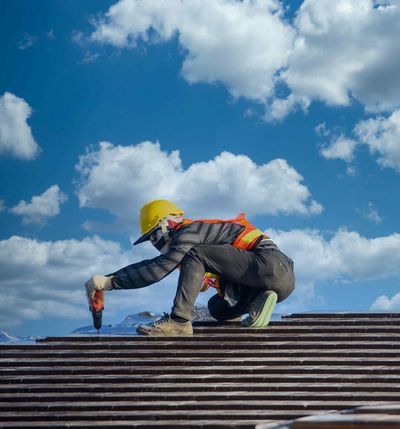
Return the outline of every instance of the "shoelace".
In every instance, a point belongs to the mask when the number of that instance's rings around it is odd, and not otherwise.
[[[159,325],[163,324],[168,323],[170,319],[170,315],[169,314],[164,312],[164,313],[163,317],[162,317],[156,321],[155,320],[154,325]]]

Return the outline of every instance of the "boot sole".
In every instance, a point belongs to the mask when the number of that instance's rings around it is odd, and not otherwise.
[[[268,325],[270,321],[272,314],[274,308],[277,302],[277,295],[275,292],[271,292],[268,297],[265,303],[260,315],[250,326],[250,327],[257,328],[264,327]]]
[[[192,336],[193,334],[193,332],[189,333],[190,332],[185,333],[173,332],[175,333],[170,333],[156,332],[156,333],[146,330],[137,328],[136,332],[137,332],[138,335],[143,336],[159,336],[163,337],[166,336],[170,337],[179,336]]]
[[[162,337],[174,337],[189,336],[193,336],[193,333],[173,333],[169,334],[161,333],[155,333],[157,334],[151,333],[137,332],[139,336],[143,336]]]

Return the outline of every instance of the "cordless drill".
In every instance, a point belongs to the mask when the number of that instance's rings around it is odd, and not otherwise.
[[[102,312],[104,309],[104,292],[102,291],[97,290],[94,295],[90,302],[90,306],[89,309],[91,310],[93,319],[93,324],[95,329],[97,329],[97,333],[99,334],[99,330],[101,329],[102,323]]]

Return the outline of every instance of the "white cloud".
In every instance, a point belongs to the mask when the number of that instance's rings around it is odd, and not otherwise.
[[[85,64],[89,64],[94,62],[99,58],[100,54],[98,53],[96,53],[86,52],[83,59],[82,59],[81,63]]]
[[[37,42],[38,38],[35,36],[31,35],[27,33],[24,33],[20,42],[19,43],[18,48],[21,50],[25,50],[29,48],[35,44]]]
[[[288,303],[283,303],[280,308],[286,311],[295,311],[308,310],[313,308],[315,297],[315,286],[327,281],[346,282],[369,281],[400,276],[400,234],[395,234],[374,238],[367,238],[354,231],[349,231],[340,229],[328,240],[318,230],[267,231],[285,253],[295,261],[296,285],[296,291]]]
[[[58,185],[53,185],[41,194],[42,195],[32,197],[30,203],[22,200],[14,207],[9,210],[12,213],[16,215],[22,216],[23,223],[28,224],[41,224],[60,213],[60,205],[67,200],[67,195],[61,191]]]
[[[296,97],[291,93],[286,99],[277,98],[273,99],[267,109],[264,118],[265,120],[270,122],[283,120],[288,114],[299,108],[306,112],[310,104],[310,99],[303,97]]]
[[[30,126],[27,123],[27,119],[31,116],[32,110],[25,100],[16,96],[6,91],[0,98],[0,154],[4,153],[8,153],[18,158],[28,160],[35,158],[39,151],[39,147],[33,137]]]
[[[347,164],[346,171],[346,172],[349,176],[354,177],[356,176],[358,172],[356,168],[354,166],[348,165]]]
[[[322,147],[320,152],[323,157],[327,159],[341,159],[349,163],[354,159],[354,152],[357,145],[357,141],[348,138],[343,135],[341,135],[331,143]]]
[[[362,212],[362,217],[368,220],[377,224],[379,224],[382,222],[382,218],[379,214],[378,210],[377,209],[373,203],[369,202],[368,205],[368,209],[364,212]]]
[[[123,251],[118,243],[104,240],[98,237],[88,237],[81,240],[40,241],[18,236],[14,236],[0,242],[0,289],[2,293],[0,301],[0,329],[10,329],[27,321],[43,319],[50,317],[61,318],[65,320],[86,318],[89,325],[91,320],[84,291],[84,283],[94,274],[107,274],[138,260],[155,256],[155,250],[151,251],[145,245],[130,252]],[[170,308],[176,284],[176,275],[171,275],[160,284],[134,291],[114,291],[107,294],[105,302],[105,316],[108,320],[119,312],[121,318],[129,312],[144,310],[164,311]],[[157,303],[153,300],[157,293]]]
[[[95,30],[90,37],[92,41],[108,43],[120,48],[133,48],[140,43],[162,43],[176,36],[184,52],[182,74],[188,82],[222,82],[234,97],[240,96],[265,104],[266,108],[265,120],[280,120],[299,106],[305,110],[312,100],[320,100],[330,105],[348,105],[354,97],[370,110],[392,110],[400,106],[400,46],[397,39],[400,29],[400,6],[397,0],[382,2],[370,0],[324,0],[304,0],[293,23],[289,24],[285,18],[281,3],[274,0],[218,0],[211,2],[196,0],[170,0],[166,1],[120,0],[113,5],[103,17],[95,23]],[[277,85],[288,84],[289,94],[285,99],[277,97]]]
[[[245,210],[249,215],[266,214],[300,214],[304,215],[320,213],[322,209],[321,205],[314,201],[300,174],[283,159],[276,159],[262,165],[258,165],[245,155],[235,155],[226,151],[206,162],[195,163],[183,170],[178,150],[170,153],[162,151],[158,143],[145,142],[134,146],[115,146],[109,143],[101,142],[98,150],[93,150],[80,157],[77,169],[80,174],[78,185],[78,196],[82,207],[102,208],[116,215],[120,223],[129,226],[136,225],[139,208],[148,200],[162,198],[173,200],[185,210],[187,215],[193,217],[231,216]]]
[[[74,30],[71,35],[71,41],[79,46],[84,47],[88,44],[88,39],[83,32]]]
[[[400,171],[400,110],[396,110],[387,118],[381,116],[376,118],[371,118],[367,120],[359,122],[354,129],[354,133],[357,137],[360,143],[368,146],[371,153],[379,155],[377,162],[384,167],[390,167]]]
[[[295,23],[298,33],[294,49],[289,58],[289,67],[282,75],[295,95],[323,101],[333,105],[349,105],[353,96],[369,109],[393,109],[399,106],[400,90],[400,46],[397,41],[400,28],[400,6],[397,1],[389,1],[384,5],[372,0],[362,0],[355,2],[351,0],[327,0],[322,2],[317,0],[305,0],[301,6]]]
[[[189,83],[202,82],[211,83],[221,81],[235,98],[241,96],[258,101],[265,101],[273,92],[276,72],[286,65],[288,53],[291,49],[294,33],[291,27],[284,22],[282,15],[282,5],[276,0],[235,1],[219,0],[205,2],[201,0],[180,0],[146,1],[122,0],[111,6],[103,19],[97,22],[96,28],[90,39],[94,41],[113,44],[117,47],[134,47],[141,41],[149,43],[165,42],[176,35],[185,52],[185,56],[182,68],[182,74]]]
[[[109,269],[114,261],[114,255],[121,252],[115,243],[104,241],[96,237],[86,239],[82,241],[72,240],[49,242],[44,242],[17,236],[13,236],[7,240],[0,241],[0,264],[2,275],[0,283],[3,292],[0,307],[0,324],[4,326],[21,324],[25,319],[37,319],[48,316],[70,317],[74,318],[84,316],[82,303],[84,298],[83,294],[82,282],[92,276],[92,270],[100,270]]]
[[[343,135],[333,140],[330,144],[323,147],[321,151],[321,155],[329,159],[341,159],[349,163],[353,160],[357,146],[364,145],[368,147],[371,154],[378,154],[377,162],[384,167],[389,167],[400,171],[400,108],[387,117],[380,116],[360,121],[356,124],[352,132],[355,138],[349,138]],[[325,131],[328,136],[330,131]]]
[[[318,136],[322,136],[327,137],[329,136],[331,132],[330,131],[327,127],[325,122],[318,124],[314,129],[315,132]]]
[[[382,295],[378,297],[372,305],[370,310],[380,311],[384,311],[399,312],[400,310],[400,293],[396,293],[392,298],[390,298],[386,295]]]

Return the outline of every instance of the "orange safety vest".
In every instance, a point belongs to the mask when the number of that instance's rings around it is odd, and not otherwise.
[[[232,244],[235,247],[245,250],[251,250],[258,241],[260,237],[269,238],[269,236],[264,233],[251,224],[246,218],[245,213],[241,213],[235,218],[226,220],[216,219],[201,219],[197,220],[183,219],[183,222],[177,225],[176,229],[180,229],[181,227],[195,222],[216,223],[233,223],[238,224],[244,226],[243,230],[238,236]]]
[[[232,244],[235,247],[245,250],[251,250],[261,237],[266,239],[270,237],[264,233],[249,222],[246,218],[245,213],[241,213],[235,218],[226,220],[216,219],[202,219],[196,220],[184,219],[183,222],[177,225],[176,229],[179,229],[184,226],[195,222],[216,223],[235,223],[244,226],[243,230],[234,241]],[[203,285],[200,292],[206,291],[210,286],[216,288],[219,293],[220,293],[218,276],[211,273],[205,273],[203,280]]]

